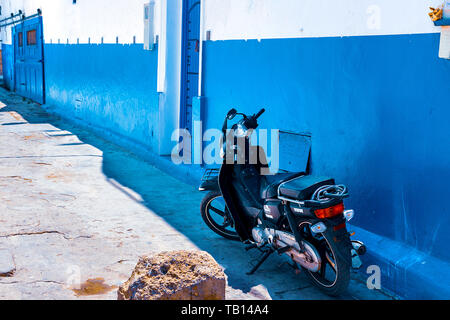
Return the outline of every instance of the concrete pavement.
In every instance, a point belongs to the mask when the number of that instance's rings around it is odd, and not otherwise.
[[[199,205],[203,194],[198,192],[195,187],[181,182],[163,172],[126,150],[64,120],[48,114],[38,105],[0,88],[0,250],[11,257],[8,264],[14,271],[11,277],[0,277],[0,299],[117,299],[116,287],[128,279],[140,255],[172,249],[199,249],[208,251],[224,268],[228,278],[227,299],[330,299],[310,284],[303,273],[298,275],[278,257],[272,256],[254,276],[248,276],[244,273],[251,268],[251,261],[257,257],[257,252],[246,253],[242,244],[225,240],[216,235],[205,226],[199,214]],[[344,299],[390,299],[382,293],[368,290],[363,280],[355,276]],[[80,283],[94,284],[89,292],[94,295],[77,295],[84,290],[71,290]]]

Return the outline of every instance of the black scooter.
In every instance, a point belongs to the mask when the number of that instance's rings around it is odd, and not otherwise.
[[[208,192],[201,202],[201,214],[204,221],[213,231],[227,239],[241,241],[247,244],[246,250],[256,248],[264,252],[261,259],[248,274],[253,274],[272,253],[285,254],[291,259],[293,268],[304,269],[312,282],[326,293],[333,296],[342,294],[348,287],[351,268],[359,268],[361,264],[360,256],[367,250],[361,241],[351,241],[345,224],[354,216],[353,210],[344,210],[343,199],[349,196],[345,185],[336,185],[334,179],[308,175],[302,172],[284,172],[273,175],[262,175],[261,171],[268,168],[264,151],[261,147],[251,145],[250,138],[251,132],[258,127],[257,119],[264,113],[264,109],[251,117],[231,109],[226,116],[222,130],[223,136],[223,162],[220,169],[206,169],[199,190]],[[228,120],[234,119],[238,115],[243,117],[228,130]]]

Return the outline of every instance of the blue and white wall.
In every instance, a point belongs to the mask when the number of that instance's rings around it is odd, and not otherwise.
[[[365,261],[382,266],[382,285],[407,298],[450,298],[450,277],[446,271],[450,270],[450,212],[446,203],[450,158],[449,105],[446,101],[450,92],[450,60],[438,59],[440,28],[434,27],[427,14],[428,7],[440,4],[441,0],[202,0],[200,64],[201,68],[199,92],[205,129],[221,127],[224,115],[232,106],[249,114],[264,106],[267,111],[261,118],[262,127],[311,135],[311,166],[313,174],[333,176],[350,187],[351,197],[346,204],[358,212],[354,222],[357,236],[368,242],[370,253]],[[148,0],[109,1],[105,0],[57,0],[1,0],[3,16],[20,9],[30,16],[40,7],[43,13],[45,46],[45,73],[47,105],[57,112],[121,136],[159,155],[169,155],[174,145],[170,138],[180,121],[182,0],[155,0],[155,33],[160,41],[152,52],[143,49],[143,6]],[[0,38],[7,47],[11,42],[10,30],[2,29]],[[292,162],[298,161],[297,157],[282,155]],[[183,167],[187,171],[194,172],[193,167]]]
[[[450,92],[450,60],[438,59],[440,28],[434,26],[427,14],[429,5],[438,5],[441,1],[407,0],[396,1],[382,0],[301,0],[205,0],[203,4],[202,36],[205,41],[208,31],[212,41],[203,42],[202,91],[205,101],[205,124],[207,128],[220,127],[224,114],[233,106],[246,113],[255,112],[264,106],[268,112],[261,117],[262,127],[311,134],[312,143],[311,160],[313,174],[335,176],[338,182],[348,184],[352,195],[346,204],[358,212],[353,224],[365,229],[355,236],[370,240],[369,249],[375,250],[373,263],[383,264],[383,285],[404,296],[414,298],[439,296],[443,291],[428,288],[421,278],[408,274],[412,269],[429,274],[435,273],[432,265],[437,258],[441,267],[449,272],[450,210],[447,204],[447,184],[450,179],[450,112],[448,100]],[[448,282],[447,278],[432,279],[436,283]]]

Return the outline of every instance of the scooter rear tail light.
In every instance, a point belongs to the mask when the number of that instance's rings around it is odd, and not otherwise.
[[[327,208],[322,209],[318,209],[314,211],[316,216],[321,219],[330,218],[344,213],[344,207],[343,203],[340,203],[340,204]]]

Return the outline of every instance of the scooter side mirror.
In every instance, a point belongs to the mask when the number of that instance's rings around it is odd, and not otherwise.
[[[237,110],[233,108],[233,109],[230,110],[227,114],[227,118],[228,120],[232,120],[236,115],[237,114]]]

